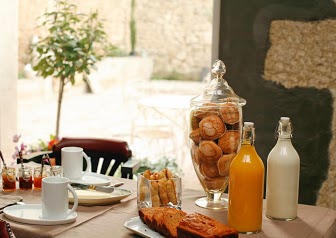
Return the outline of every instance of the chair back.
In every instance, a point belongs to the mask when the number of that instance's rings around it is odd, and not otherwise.
[[[111,160],[115,160],[111,170],[108,175],[113,176],[116,171],[120,165],[127,162],[132,156],[132,151],[130,150],[127,142],[120,140],[111,139],[91,138],[83,138],[67,137],[63,137],[61,141],[53,146],[53,155],[56,159],[56,164],[61,165],[61,149],[64,147],[74,146],[83,148],[84,152],[91,158],[92,172],[96,172],[99,160],[100,157],[105,158],[101,169],[101,173],[105,174],[110,164]],[[83,165],[85,169],[87,165],[83,158]]]

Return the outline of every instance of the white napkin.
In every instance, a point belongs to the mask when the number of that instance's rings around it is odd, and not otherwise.
[[[23,198],[20,196],[9,195],[5,195],[1,194],[0,197],[0,209],[2,212],[3,208],[4,208],[9,205],[14,204],[17,202],[22,201]]]

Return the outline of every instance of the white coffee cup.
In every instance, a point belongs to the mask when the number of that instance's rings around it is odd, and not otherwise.
[[[81,179],[88,171],[89,173],[89,169],[91,166],[91,161],[87,155],[85,153],[81,147],[63,147],[61,150],[61,158],[64,176],[70,179],[70,180],[74,180]],[[83,174],[83,157],[84,157],[87,163],[87,167]]]
[[[50,220],[58,220],[66,218],[76,211],[78,204],[78,197],[75,191],[69,184],[69,179],[64,177],[56,177],[47,177],[42,179],[42,218]],[[72,194],[74,199],[73,206],[71,210],[68,209],[69,203],[69,198],[68,189]]]

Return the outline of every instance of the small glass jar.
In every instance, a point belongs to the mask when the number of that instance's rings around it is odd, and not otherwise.
[[[39,166],[34,168],[34,189],[39,190],[42,188],[42,179],[49,176],[49,168],[46,166],[43,167],[43,171],[41,166]]]
[[[2,170],[2,190],[6,192],[15,191],[16,189],[16,169],[13,167],[3,167]]]
[[[149,207],[156,207],[167,206],[176,208],[181,209],[182,191],[181,177],[175,175],[170,178],[157,180],[155,179],[149,179],[143,175],[145,173],[138,173],[137,180],[137,203],[138,209]]]
[[[50,176],[54,176],[63,177],[63,167],[58,165],[57,165],[50,167]]]
[[[33,181],[32,178],[32,168],[30,167],[20,167],[19,170],[18,174],[19,180],[19,186],[20,190],[31,190],[32,188]]]
[[[240,141],[242,126],[242,106],[246,105],[246,100],[236,95],[224,78],[226,70],[224,63],[218,59],[214,64],[212,70],[214,77],[208,86],[204,89],[203,93],[191,100],[190,105],[190,123],[189,128],[190,148],[193,165],[196,173],[204,189],[207,196],[199,199],[195,202],[198,206],[211,209],[222,209],[227,208],[227,199],[221,198],[222,194],[226,189],[228,184],[230,164],[237,152],[240,145]]]

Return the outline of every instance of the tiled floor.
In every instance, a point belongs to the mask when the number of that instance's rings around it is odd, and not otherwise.
[[[164,127],[160,126],[160,129],[168,129],[173,135],[173,137],[164,137],[168,134],[159,134],[155,135],[148,132],[141,134],[138,129],[141,127],[136,123],[141,122],[145,113],[143,108],[139,107],[139,101],[146,97],[156,95],[196,95],[200,93],[205,84],[196,82],[191,83],[159,81],[139,85],[135,88],[128,85],[124,88],[120,88],[117,84],[110,88],[106,88],[103,92],[92,94],[83,93],[79,88],[68,88],[63,99],[60,129],[60,136],[78,136],[112,138],[118,138],[128,141],[135,157],[142,158],[146,157],[152,160],[156,160],[164,156],[171,158],[176,158],[177,163],[183,171],[183,183],[185,187],[190,187],[201,186],[193,169],[189,152],[187,134],[188,108],[185,108],[184,112],[164,108],[160,111],[150,108],[146,113],[147,117],[158,119],[162,125],[164,117],[168,115],[172,120],[167,120],[168,124]],[[18,110],[18,133],[22,133],[22,141],[29,143],[36,142],[40,139],[48,140],[50,134],[54,134],[56,121],[57,98],[55,94],[43,92],[36,93],[31,91],[28,84],[19,87]],[[158,132],[153,123],[147,130]]]

